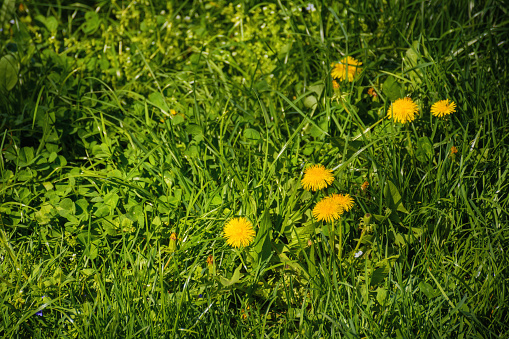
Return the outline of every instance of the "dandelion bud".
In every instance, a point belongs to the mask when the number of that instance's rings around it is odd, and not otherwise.
[[[176,241],[177,243],[177,237],[176,233],[172,233],[170,237],[170,241],[168,250],[170,253],[174,253],[176,250],[177,246]]]
[[[366,227],[370,225],[371,221],[371,219],[372,215],[370,213],[366,213],[364,217],[363,218],[363,225]]]
[[[213,255],[209,255],[206,261],[209,274],[210,275],[215,275],[215,268]]]

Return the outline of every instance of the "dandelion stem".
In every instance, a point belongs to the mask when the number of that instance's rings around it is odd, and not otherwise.
[[[356,253],[357,253],[358,250],[360,246],[361,242],[366,230],[366,228],[364,228],[361,233],[360,237],[355,248],[353,252]]]
[[[339,241],[338,256],[340,260],[342,256],[342,230],[343,230],[341,218],[339,220]]]
[[[334,251],[335,246],[334,245],[335,232],[334,225],[334,221],[333,219],[330,228],[329,240],[331,249],[331,253],[335,252]],[[332,259],[332,254],[331,256],[331,261]]]

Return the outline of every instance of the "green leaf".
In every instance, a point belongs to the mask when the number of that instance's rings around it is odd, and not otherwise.
[[[239,282],[242,276],[240,273],[241,267],[242,269],[242,264],[240,264],[234,272],[232,277],[229,280],[223,277],[220,277],[220,281],[223,286],[226,287],[227,287]]]
[[[310,95],[304,99],[304,105],[308,108],[314,108],[317,104],[317,100],[315,96],[314,95]]]
[[[258,262],[263,262],[269,259],[271,254],[271,241],[270,236],[272,228],[272,224],[269,212],[267,208],[263,214],[260,220],[259,224],[260,226],[256,236],[252,250],[253,255],[254,259]]]
[[[385,200],[387,205],[391,210],[396,211],[396,210],[404,213],[409,213],[407,209],[403,206],[401,194],[400,195],[399,191],[395,185],[392,181],[388,180],[384,188],[384,194]]]
[[[391,76],[389,76],[384,82],[382,87],[383,93],[387,96],[390,101],[394,101],[397,99],[403,98],[405,95],[405,91],[403,86],[398,83],[395,77]]]
[[[199,157],[199,151],[197,146],[193,145],[192,145],[188,147],[188,149],[182,154],[190,158],[195,158]]]
[[[17,165],[20,167],[25,167],[31,165],[34,161],[34,151],[32,147],[24,147],[20,149],[19,154],[17,160]]]
[[[58,27],[58,20],[53,16],[51,16],[47,17],[42,15],[38,15],[34,18],[38,21],[39,21],[45,25],[46,27],[51,33],[56,32],[56,31]]]
[[[376,291],[377,293],[376,298],[378,302],[381,306],[384,306],[386,303],[387,294],[387,290],[383,287],[378,287]]]
[[[167,114],[168,116],[170,110],[166,101],[164,97],[161,93],[157,92],[154,92],[150,94],[148,98],[150,103],[161,110],[162,112]]]
[[[83,32],[86,34],[91,34],[95,32],[99,26],[100,24],[99,14],[94,11],[90,11],[85,14],[85,20],[86,20],[82,27]]]
[[[244,131],[244,137],[250,141],[257,141],[261,138],[260,134],[257,130],[249,128]]]
[[[418,66],[419,55],[420,57],[419,49],[420,45],[418,41],[413,41],[412,47],[408,48],[405,54],[405,58],[403,59],[405,72],[408,72],[411,82],[415,85],[419,85],[422,81],[423,75],[423,71],[416,67]]]
[[[418,286],[421,292],[425,294],[427,298],[433,298],[439,295],[441,293],[437,291],[431,286],[431,285],[423,281],[419,283]]]
[[[31,179],[34,176],[32,171],[30,169],[26,169],[24,170],[20,170],[17,174],[17,180],[20,181],[27,181]]]
[[[55,214],[56,212],[55,208],[50,204],[48,203],[44,203],[39,210],[35,214],[36,219],[40,225],[44,225],[48,223]]]
[[[321,118],[323,119],[320,119],[317,125],[312,125],[310,131],[311,136],[315,137],[316,138],[324,136],[326,132],[328,129],[328,125],[329,121],[325,118]]]
[[[3,56],[0,60],[0,90],[5,90],[10,91],[15,86],[18,81],[18,68],[17,63],[13,55],[9,54]]]
[[[427,137],[422,137],[417,140],[417,149],[415,154],[418,161],[423,162],[427,162],[432,158],[434,154],[433,150],[433,146],[429,138]]]
[[[97,218],[101,218],[106,216],[109,215],[110,207],[102,203],[98,203],[94,205],[94,209],[93,213]]]

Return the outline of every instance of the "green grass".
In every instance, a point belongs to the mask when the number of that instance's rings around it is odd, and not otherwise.
[[[347,5],[317,2],[199,1],[106,1],[82,4],[64,1],[19,3],[5,0],[0,18],[0,227],[0,334],[7,338],[119,338],[300,338],[505,338],[509,337],[508,244],[508,104],[507,10],[501,1],[352,1]],[[315,221],[311,211],[321,198],[330,193],[349,193],[355,201],[354,208],[335,223],[332,235],[328,223]],[[258,235],[250,247],[231,249],[222,236],[223,224],[236,215],[251,220]],[[305,166],[320,163],[334,171],[334,184],[320,192],[306,192],[300,184]],[[333,90],[330,65],[348,54],[363,63],[361,75]],[[392,101],[408,95],[419,105],[416,121],[403,125],[385,118]],[[444,120],[430,115],[431,104],[447,98],[457,103],[457,111]],[[373,86],[376,98],[366,93]]]

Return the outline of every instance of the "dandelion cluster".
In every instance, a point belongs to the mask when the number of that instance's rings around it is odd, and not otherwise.
[[[326,197],[316,204],[316,205],[312,212],[313,216],[319,221],[324,221],[329,222],[340,218],[343,213],[349,211],[353,206],[353,199],[347,194],[333,194]]]
[[[244,247],[248,246],[253,240],[256,234],[250,221],[243,217],[238,217],[232,219],[228,221],[224,227],[223,232],[226,239],[227,244],[235,248]]]
[[[359,74],[362,70],[359,66],[363,63],[349,56],[342,59],[342,60],[337,63],[331,63],[333,68],[331,72],[331,76],[335,79],[339,79],[341,81],[347,80],[350,82],[354,81],[355,76]]]
[[[326,187],[331,184],[334,180],[331,170],[326,169],[323,165],[319,164],[307,168],[304,172],[304,176],[301,181],[302,186],[306,190],[310,190],[315,191],[320,190]]]

